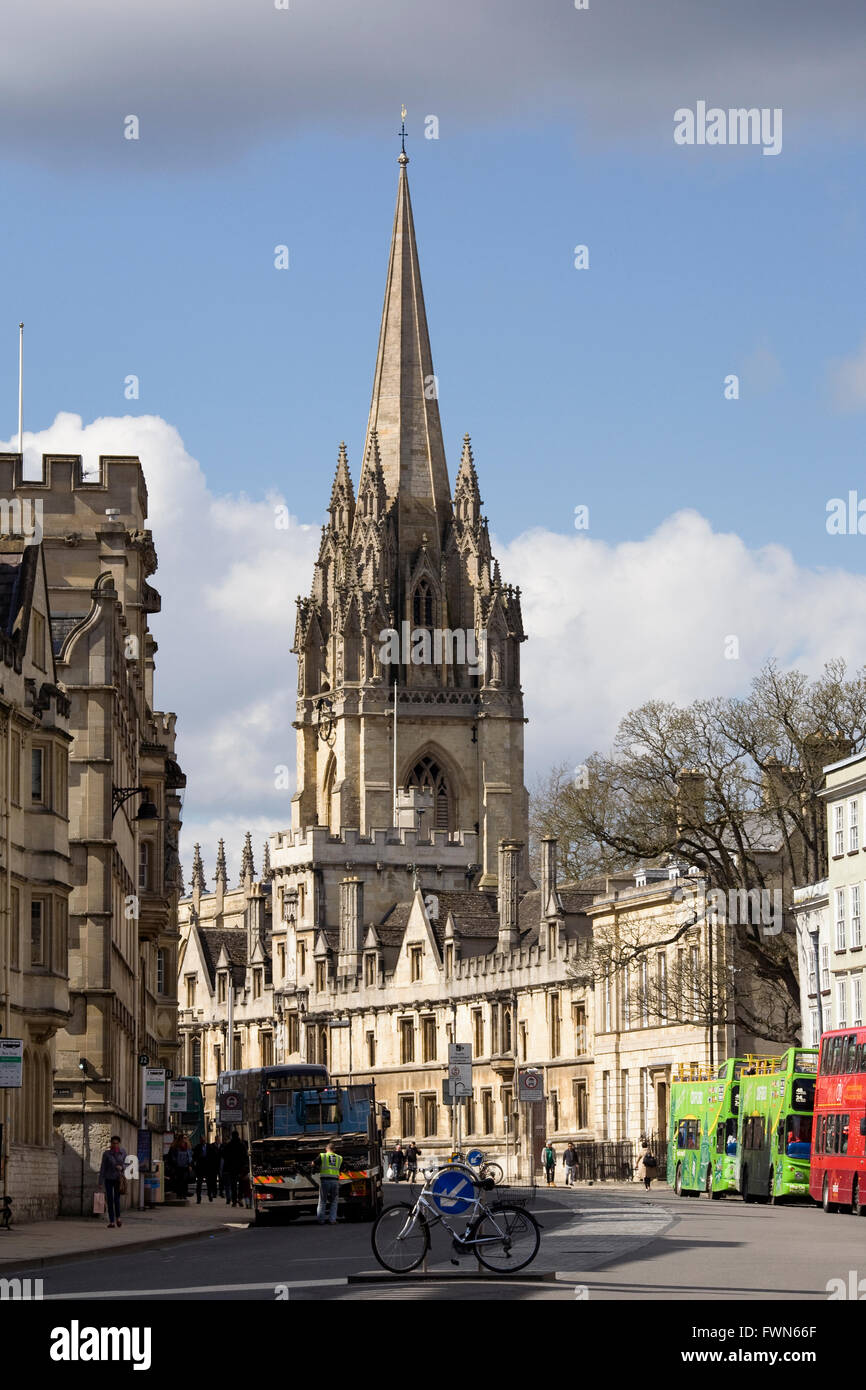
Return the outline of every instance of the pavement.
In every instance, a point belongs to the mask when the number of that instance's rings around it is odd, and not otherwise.
[[[175,1204],[123,1211],[121,1228],[109,1229],[105,1217],[66,1217],[48,1221],[14,1224],[8,1232],[0,1230],[0,1276],[23,1269],[39,1269],[76,1260],[89,1260],[124,1253],[160,1248],[171,1242],[203,1239],[234,1229],[245,1230],[252,1221],[252,1212],[244,1208],[231,1208],[220,1198],[198,1205],[193,1196],[185,1206]]]

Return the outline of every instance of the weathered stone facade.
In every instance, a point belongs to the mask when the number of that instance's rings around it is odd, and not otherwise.
[[[52,1126],[52,1089],[58,1033],[69,1017],[67,920],[71,877],[68,826],[69,698],[59,689],[50,637],[48,592],[42,546],[9,535],[0,539],[0,798],[3,813],[0,834],[0,969],[3,1037],[24,1039],[23,1086],[0,1089],[0,1122],[3,1126],[3,1194],[12,1197],[15,1221],[52,1217],[58,1213],[58,1162]]]
[[[69,900],[69,1015],[57,1035],[54,1085],[62,1212],[89,1212],[103,1147],[114,1132],[133,1153],[141,1118],[139,1053],[176,1070],[176,961],[178,938],[180,790],[185,783],[174,754],[175,716],[153,710],[153,684],[156,644],[148,626],[149,615],[160,610],[160,596],[148,581],[157,564],[151,533],[145,527],[148,494],[138,458],[103,458],[90,474],[77,456],[44,457],[40,478],[23,479],[20,455],[0,455],[0,496],[34,499],[41,506],[52,640],[57,678],[70,700],[69,825],[72,891]],[[158,1106],[149,1113],[148,1126],[159,1133],[164,1119]],[[138,809],[148,802],[156,807],[156,818],[138,820]]]

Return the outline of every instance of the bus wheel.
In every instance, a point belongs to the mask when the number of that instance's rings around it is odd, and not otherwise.
[[[717,1200],[722,1196],[721,1192],[715,1190],[713,1182],[713,1177],[712,1168],[708,1168],[706,1183],[706,1191],[711,1200]]]
[[[744,1203],[750,1203],[754,1201],[754,1195],[749,1191],[748,1174],[748,1168],[744,1166],[741,1182],[741,1192]]]
[[[676,1171],[674,1188],[675,1194],[679,1197],[683,1197],[682,1165],[678,1163]]]
[[[835,1209],[835,1205],[830,1201],[829,1192],[829,1180],[826,1173],[823,1180],[822,1193],[822,1206],[825,1213],[829,1213]]]
[[[854,1216],[860,1217],[866,1215],[866,1210],[861,1200],[859,1184],[859,1178],[855,1176],[852,1189],[852,1198],[851,1211]]]
[[[774,1170],[771,1168],[769,1173],[767,1195],[767,1203],[774,1206],[776,1199],[774,1189]]]

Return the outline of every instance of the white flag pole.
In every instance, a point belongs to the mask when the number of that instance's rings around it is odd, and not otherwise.
[[[19,381],[18,404],[18,425],[19,453],[22,459],[22,474],[23,472],[23,335],[24,325],[22,321],[19,325]]]

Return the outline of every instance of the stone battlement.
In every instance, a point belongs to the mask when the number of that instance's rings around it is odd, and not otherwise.
[[[0,453],[0,497],[11,497],[17,493],[48,493],[59,499],[64,494],[75,494],[88,509],[98,502],[98,510],[104,513],[106,507],[117,507],[126,522],[138,525],[147,514],[147,489],[140,460],[135,456],[101,456],[92,469],[86,469],[80,455],[42,455],[40,476],[33,478],[23,478],[22,456],[17,453]],[[97,493],[93,503],[84,500]],[[67,503],[61,510],[70,510]]]
[[[348,850],[360,861],[373,861],[388,854],[393,866],[393,851],[395,847],[414,851],[421,861],[439,860],[450,866],[462,865],[477,858],[479,837],[475,831],[461,831],[452,836],[441,830],[434,831],[431,837],[421,838],[417,829],[411,828],[373,830],[370,835],[362,835],[358,829],[346,828],[334,835],[328,826],[311,826],[301,830],[286,830],[270,836],[271,868],[295,867],[300,858],[331,859],[345,858]]]

